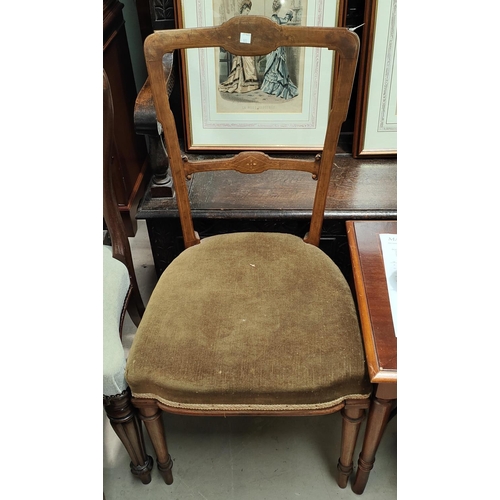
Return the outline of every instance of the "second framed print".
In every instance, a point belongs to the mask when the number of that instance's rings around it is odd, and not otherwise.
[[[186,151],[226,151],[247,150],[292,151],[317,151],[322,149],[330,105],[334,67],[334,53],[326,49],[315,48],[279,47],[271,53],[253,57],[234,55],[220,48],[188,49],[181,55]],[[235,16],[246,15],[266,16],[280,25],[307,26],[336,26],[339,0],[176,0],[177,26],[181,28],[217,26]]]
[[[388,157],[397,155],[397,0],[366,0],[365,7],[365,24],[359,64],[359,79],[353,142],[353,154],[354,158],[382,156]]]

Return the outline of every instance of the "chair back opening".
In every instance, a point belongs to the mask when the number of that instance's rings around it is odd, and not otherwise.
[[[309,231],[304,240],[318,247],[321,233],[329,183],[341,127],[347,116],[359,51],[359,39],[357,35],[345,28],[312,27],[279,25],[262,16],[237,16],[217,27],[180,29],[155,32],[146,39],[144,50],[158,120],[162,128],[176,194],[185,247],[199,243],[199,238],[194,229],[186,180],[192,175],[199,172],[233,170],[246,174],[256,174],[273,169],[309,172],[317,181]],[[335,76],[332,80],[331,101],[318,104],[330,107],[322,152],[311,159],[295,157],[273,157],[261,151],[242,151],[230,157],[189,160],[180,147],[179,136],[166,90],[168,76],[164,73],[163,56],[178,50],[209,47],[220,48],[234,56],[262,56],[270,53],[280,47],[318,47],[335,51]]]

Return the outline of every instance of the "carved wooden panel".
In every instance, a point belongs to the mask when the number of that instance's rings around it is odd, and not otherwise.
[[[175,18],[174,11],[173,0],[149,0],[151,17],[152,24],[153,30],[171,29],[175,28]]]

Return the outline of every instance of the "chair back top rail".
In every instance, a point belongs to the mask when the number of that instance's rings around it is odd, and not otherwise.
[[[170,45],[168,52],[179,49],[206,47],[221,47],[235,55],[254,56],[267,54],[281,46],[310,47],[325,47],[339,52],[344,58],[357,60],[359,44],[358,35],[346,28],[314,27],[279,25],[264,16],[236,16],[219,26],[192,28],[158,31],[148,36],[145,42],[145,57],[147,62],[161,59],[165,53],[165,43]],[[250,42],[240,42],[240,34],[251,35]]]
[[[320,237],[330,177],[341,127],[347,116],[359,51],[359,37],[346,28],[311,27],[279,25],[264,16],[236,16],[220,26],[169,30],[154,33],[147,38],[144,45],[145,55],[157,117],[162,127],[176,193],[184,241],[186,248],[200,242],[194,230],[187,187],[185,180],[192,173],[210,170],[236,170],[242,173],[260,173],[269,169],[299,170],[312,173],[318,183],[314,200],[310,229],[305,238],[307,242],[318,246]],[[313,160],[303,160],[295,158],[272,158],[263,152],[245,151],[229,159],[225,158],[189,161],[181,151],[174,117],[170,107],[162,61],[164,55],[178,49],[220,47],[233,54],[245,56],[265,55],[282,46],[309,47],[323,47],[335,51],[337,56],[336,75],[330,104],[330,110],[322,153]],[[244,40],[250,39],[250,43],[240,43],[240,34],[245,34]]]

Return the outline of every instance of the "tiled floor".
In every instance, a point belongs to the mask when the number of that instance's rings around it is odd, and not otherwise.
[[[144,485],[130,474],[129,467],[130,459],[103,412],[104,446],[104,473],[103,484],[106,500],[154,500],[158,499],[173,500],[195,499],[206,500],[284,500],[301,498],[314,500],[358,498],[349,487],[340,490],[334,478],[339,453],[341,418],[339,413],[319,417],[285,418],[277,417],[201,418],[163,414],[169,450],[174,462],[174,484],[167,486],[154,466],[151,484]],[[362,498],[366,500],[390,500],[396,498],[396,417],[389,423],[378,451],[375,465]],[[130,239],[139,285],[146,303],[156,282],[156,277],[145,223],[140,220],[137,235]],[[130,345],[135,329],[131,321],[127,320],[124,329],[124,343],[127,350]],[[152,446],[146,434],[147,453],[154,457]],[[361,447],[361,438],[355,454],[355,462]]]

